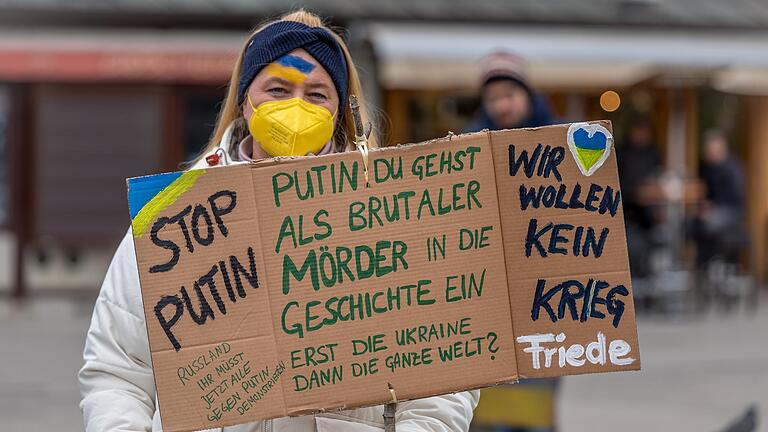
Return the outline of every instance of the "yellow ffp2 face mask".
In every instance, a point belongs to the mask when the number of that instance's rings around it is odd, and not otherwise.
[[[248,123],[249,131],[265,152],[271,156],[303,156],[309,153],[317,154],[323,148],[333,135],[334,129],[334,116],[327,109],[307,102],[300,98],[266,102],[255,108],[248,97],[248,101],[253,110]]]

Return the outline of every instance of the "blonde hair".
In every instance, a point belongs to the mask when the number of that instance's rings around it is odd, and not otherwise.
[[[360,105],[360,113],[364,125],[368,122],[373,123],[363,95],[358,73],[345,42],[338,34],[325,25],[320,17],[303,9],[298,10],[284,15],[277,20],[270,21],[261,25],[247,38],[235,64],[225,99],[217,119],[213,134],[201,155],[196,158],[195,163],[218,146],[224,135],[226,128],[234,121],[242,117],[242,106],[238,103],[237,92],[244,53],[248,43],[256,33],[277,21],[290,21],[299,22],[311,27],[318,27],[326,30],[333,36],[343,51],[348,69],[348,96],[356,96]],[[348,101],[340,101],[341,107],[344,111],[343,124],[337,125],[333,139],[336,150],[348,151],[354,149],[355,126]],[[368,140],[369,147],[378,147],[377,137],[373,131]],[[237,129],[234,135],[242,138],[248,129],[241,124]]]

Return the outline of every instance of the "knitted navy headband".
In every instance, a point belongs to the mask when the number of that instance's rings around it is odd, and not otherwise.
[[[253,36],[244,53],[238,88],[238,103],[243,104],[249,86],[255,77],[264,67],[292,51],[299,48],[303,48],[322,65],[330,76],[338,92],[340,104],[339,110],[342,114],[347,103],[348,83],[348,71],[343,51],[333,36],[323,28],[308,26],[302,23],[291,21],[278,21],[262,29]]]

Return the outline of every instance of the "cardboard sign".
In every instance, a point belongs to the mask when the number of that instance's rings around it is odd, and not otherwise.
[[[358,152],[307,158],[292,158],[128,179],[133,232],[161,416],[165,431],[188,431],[326,410],[374,405],[391,401],[392,391],[401,401],[482,387],[526,377],[640,369],[619,188],[609,122],[478,133],[371,151],[367,168]]]
[[[596,122],[591,124],[580,123],[530,130],[515,130],[491,134],[495,165],[512,318],[515,333],[519,377],[545,377],[616,370],[639,369],[640,364],[620,190],[609,122]]]

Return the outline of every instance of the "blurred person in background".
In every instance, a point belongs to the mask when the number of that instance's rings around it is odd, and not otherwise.
[[[650,268],[651,232],[656,222],[652,206],[645,202],[640,195],[640,186],[656,178],[660,172],[660,159],[656,145],[655,130],[650,120],[645,117],[638,117],[631,121],[625,143],[621,148],[617,149],[618,170],[623,200],[630,266],[633,277],[646,277],[650,275]]]
[[[704,134],[702,145],[702,162],[700,166],[700,176],[706,188],[705,200],[701,203],[697,217],[694,223],[694,235],[697,246],[697,263],[703,267],[717,257],[728,263],[737,263],[741,252],[747,243],[747,234],[744,228],[745,186],[745,177],[741,164],[730,155],[726,136],[721,130],[710,130]]]
[[[480,92],[481,106],[473,122],[464,128],[463,132],[477,132],[485,129],[492,130],[547,126],[554,122],[548,102],[544,97],[536,93],[530,84],[524,59],[514,54],[503,51],[495,51],[483,57],[480,61]],[[504,424],[489,424],[480,418],[478,424],[473,424],[473,430],[486,430],[496,432],[545,432],[554,430],[554,403],[557,386],[557,379],[530,379],[521,381],[517,384],[503,387],[503,391],[484,392],[480,402],[485,401],[488,406],[538,406],[535,410],[516,416],[502,416],[491,414],[494,418],[505,417],[510,420]],[[504,399],[491,401],[492,398]]]
[[[352,94],[364,103],[357,73],[344,41],[324,25],[318,16],[300,10],[261,27],[253,33],[244,47],[234,69],[227,94],[210,143],[192,168],[203,168],[229,161],[240,162],[276,156],[309,156],[350,150],[354,144],[349,140],[356,135],[347,97]],[[79,374],[85,427],[88,432],[123,431],[158,431],[162,428],[156,401],[156,392],[132,235],[130,229],[117,249],[96,302],[84,352],[85,363]],[[397,403],[395,418],[398,431],[418,431],[443,432],[467,430],[479,397],[478,390]],[[326,414],[320,414],[255,422],[216,430],[236,432],[263,431],[303,431],[368,432],[382,430],[384,406],[376,406]],[[303,128],[287,131],[295,136],[289,149],[268,132],[279,125],[285,130],[299,123]],[[368,142],[375,148],[376,142],[373,136]],[[363,122],[369,119],[362,108]]]
[[[484,129],[495,130],[516,128],[545,126],[553,123],[553,118],[547,100],[536,93],[529,83],[524,60],[515,54],[502,51],[496,51],[480,59],[481,79],[481,86],[480,90],[481,106],[474,121],[465,128],[463,132],[476,132]]]

